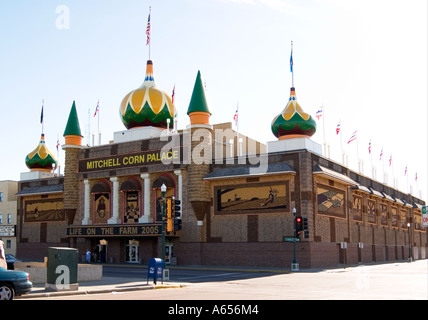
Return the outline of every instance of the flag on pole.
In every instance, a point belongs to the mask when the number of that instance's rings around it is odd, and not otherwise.
[[[389,159],[389,166],[393,165],[392,164],[392,154]]]
[[[380,154],[380,156],[379,160],[382,160],[383,153],[383,149],[382,147]]]
[[[293,46],[291,49],[290,64],[290,72],[293,72],[293,55],[292,57],[293,53]]]
[[[370,139],[368,149],[370,155],[371,153],[371,141]]]
[[[150,26],[151,28],[150,23],[150,11],[149,13],[147,25],[146,31],[147,39],[146,45],[149,45],[150,43]]]
[[[340,122],[339,122],[336,128],[336,134],[338,135],[339,134],[341,129],[341,125]]]
[[[99,100],[98,100],[96,108],[94,115],[94,118],[96,116],[99,111]]]
[[[172,91],[172,97],[171,95],[172,100],[172,104],[174,104],[175,89],[175,84]]]
[[[317,119],[318,120],[322,117],[323,113],[323,107],[322,107],[316,112],[315,116]]]
[[[415,174],[415,181],[417,182],[418,177],[417,176],[417,171]]]
[[[44,110],[43,112],[44,106],[44,100],[42,100],[41,117],[40,115],[40,124],[43,124],[43,114]]]
[[[58,138],[56,148],[58,152],[60,144],[59,139]]]
[[[237,128],[238,122],[238,108],[237,108],[233,117],[233,120],[235,121],[235,125]]]
[[[354,132],[350,138],[348,142],[348,144],[353,141],[357,139],[357,130],[355,131]]]
[[[406,164],[404,175],[406,176],[407,174],[407,166]]]

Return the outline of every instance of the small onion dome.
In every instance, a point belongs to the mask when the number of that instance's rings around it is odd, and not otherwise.
[[[310,138],[316,131],[316,123],[312,117],[309,114],[305,113],[296,100],[295,89],[293,86],[290,93],[290,98],[284,110],[277,116],[273,119],[271,127],[273,134],[280,140],[292,138],[305,137]]]
[[[25,162],[28,168],[32,171],[47,171],[51,172],[58,163],[53,155],[48,149],[45,143],[44,134],[41,134],[40,142],[36,149],[30,153],[26,157]]]
[[[151,60],[148,60],[147,63],[145,80],[141,86],[127,94],[122,101],[120,108],[120,113],[121,119],[126,128],[129,129],[136,127],[142,127],[151,126],[166,129],[167,127],[167,119],[170,119],[171,126],[173,126],[174,108],[171,98],[168,94],[158,88],[154,82],[153,71],[153,64]]]

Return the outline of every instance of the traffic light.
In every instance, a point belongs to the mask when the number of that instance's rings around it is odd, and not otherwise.
[[[303,228],[303,221],[302,216],[301,218],[300,216],[295,218],[295,225],[296,237],[299,237],[302,232]]]
[[[172,204],[172,200],[170,199],[166,199],[166,232],[169,233],[174,231],[173,228],[173,215],[172,208],[173,210]]]
[[[303,225],[304,237],[305,239],[309,238],[308,222],[306,217],[303,217]]]
[[[173,213],[174,226],[173,229],[174,232],[181,230],[181,207],[180,208],[181,201],[173,197],[172,199]]]

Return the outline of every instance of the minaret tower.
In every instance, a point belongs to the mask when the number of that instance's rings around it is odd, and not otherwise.
[[[64,133],[65,143],[62,147],[65,152],[64,186],[64,210],[69,224],[73,224],[74,218],[78,207],[79,199],[79,182],[77,174],[78,172],[78,154],[81,148],[83,148],[81,144],[82,138],[77,111],[74,100],[73,103],[66,126]]]
[[[190,132],[191,158],[189,168],[188,199],[192,206],[198,221],[203,221],[207,213],[209,213],[209,208],[211,201],[211,195],[209,186],[202,178],[209,173],[209,165],[212,160],[212,127],[209,122],[211,114],[209,110],[200,71],[198,71],[193,91],[187,113],[190,119],[190,125],[187,127]]]

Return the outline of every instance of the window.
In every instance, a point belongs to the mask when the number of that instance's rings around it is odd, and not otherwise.
[[[0,192],[0,202],[4,201],[3,200],[3,192]]]
[[[12,216],[13,215],[9,214],[8,213],[7,224],[11,224],[12,222]]]
[[[0,224],[4,223],[3,222],[3,216],[4,215],[0,214]]]

